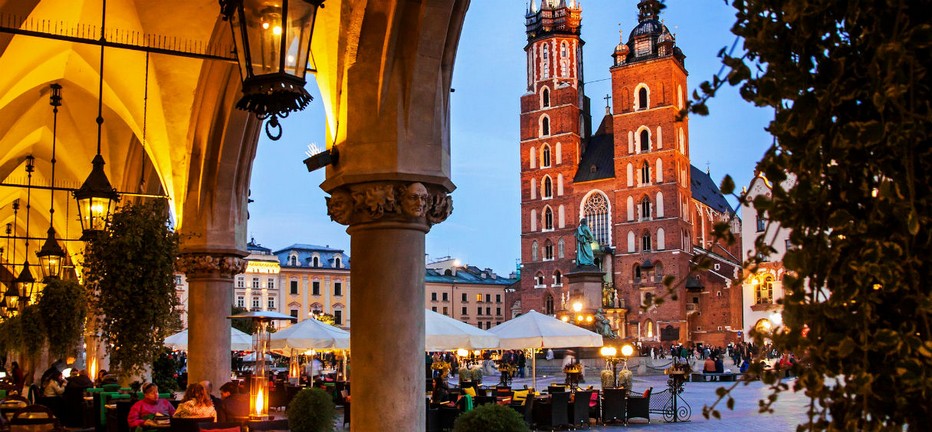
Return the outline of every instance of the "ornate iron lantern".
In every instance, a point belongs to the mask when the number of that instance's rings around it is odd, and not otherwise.
[[[219,0],[222,16],[230,23],[243,82],[243,96],[237,104],[237,108],[255,113],[260,120],[268,119],[266,133],[272,141],[281,138],[281,126],[277,118],[285,118],[290,112],[303,110],[313,99],[305,89],[307,65],[310,57],[310,46],[318,9],[323,7],[324,0]]]
[[[92,161],[92,171],[79,189],[73,193],[78,205],[79,218],[82,226],[83,234],[82,238],[86,240],[98,233],[106,230],[108,220],[113,204],[119,200],[119,195],[111,185],[103,169],[105,163],[103,157],[98,153]]]
[[[53,131],[51,165],[50,209],[49,226],[45,242],[37,254],[39,260],[40,268],[45,280],[53,278],[60,278],[61,273],[65,256],[65,252],[54,237],[56,233],[53,226],[54,214],[54,208],[56,148],[57,140],[57,121],[58,107],[62,104],[61,85],[54,83],[51,86],[50,104],[53,108]]]
[[[23,308],[28,305],[31,299],[36,281],[32,274],[28,260],[24,261],[23,268],[20,274],[15,280],[15,284],[18,288],[20,300],[20,304]]]

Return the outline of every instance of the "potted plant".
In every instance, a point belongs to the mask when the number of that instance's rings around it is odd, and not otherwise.
[[[613,371],[608,369],[603,369],[600,374],[601,382],[603,389],[608,388],[615,388],[615,377]]]
[[[332,432],[334,428],[336,415],[335,408],[331,395],[321,389],[314,388],[300,390],[288,406],[286,413],[289,423],[289,427],[292,432]]]
[[[520,414],[512,408],[495,404],[483,404],[470,411],[459,416],[455,421],[453,431],[456,432],[471,432],[475,431],[492,432],[519,432],[530,431]]]

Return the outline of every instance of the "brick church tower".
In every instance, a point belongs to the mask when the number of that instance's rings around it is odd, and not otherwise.
[[[611,108],[607,106],[596,132],[590,133],[589,106],[583,90],[581,8],[576,1],[544,0],[538,10],[533,0],[526,15],[528,74],[527,93],[521,98],[522,276],[518,289],[509,298],[514,314],[533,309],[586,325],[596,311],[572,311],[572,299],[563,276],[575,270],[576,245],[574,233],[580,218],[585,216],[599,244],[593,246],[598,264],[605,273],[601,306],[619,336],[656,344],[696,342],[719,345],[736,340],[741,326],[741,286],[731,289],[731,280],[740,270],[739,248],[710,242],[713,223],[728,221],[734,212],[708,174],[690,165],[688,118],[678,116],[686,101],[688,88],[684,54],[676,45],[676,38],[659,20],[659,1],[641,0],[638,4],[638,22],[625,41],[623,34],[613,52]],[[665,293],[661,280],[671,274],[677,282],[676,297],[645,311],[640,306],[649,298]],[[710,270],[688,274],[698,256],[708,256],[713,263]],[[740,221],[732,220],[732,232],[740,233]]]

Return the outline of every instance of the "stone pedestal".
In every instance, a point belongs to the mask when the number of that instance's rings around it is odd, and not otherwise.
[[[231,372],[231,359],[230,320],[226,317],[230,315],[233,302],[233,290],[234,276],[245,271],[247,262],[241,257],[233,255],[214,255],[195,253],[181,255],[178,261],[179,271],[185,273],[189,285],[188,310],[188,382],[193,383],[205,380],[210,381],[215,388],[230,380]]]
[[[591,312],[594,312],[602,308],[602,292],[603,278],[605,273],[597,267],[593,266],[586,266],[582,267],[577,267],[572,271],[566,274],[571,302],[578,300],[582,302],[583,310]]]

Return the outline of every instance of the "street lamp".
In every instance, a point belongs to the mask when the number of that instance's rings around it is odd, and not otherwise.
[[[612,371],[612,383],[613,387],[617,386],[617,348],[613,346],[603,346],[600,350],[600,354],[605,358],[607,363],[611,365]]]
[[[265,128],[269,139],[278,140],[281,136],[281,126],[277,118],[286,117],[290,112],[303,110],[313,99],[305,89],[307,67],[310,57],[310,48],[318,9],[323,7],[324,0],[219,0],[223,17],[230,23],[243,82],[243,97],[237,102],[237,108],[254,113],[261,120],[270,119]]]

